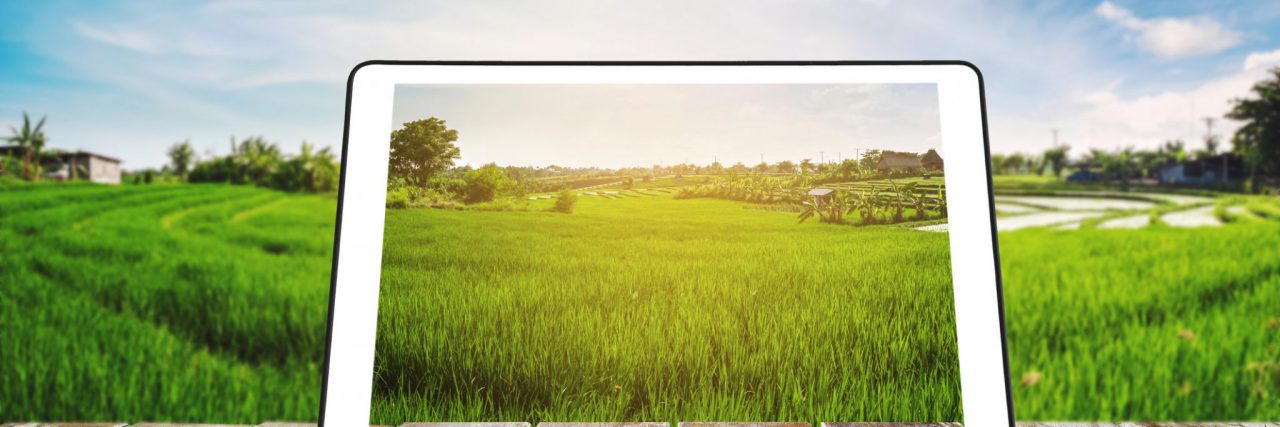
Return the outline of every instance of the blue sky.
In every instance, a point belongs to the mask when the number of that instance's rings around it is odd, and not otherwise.
[[[1270,67],[1280,65],[1280,2],[1194,1],[1131,2],[1126,0],[1065,2],[735,1],[382,2],[372,5],[325,1],[267,2],[229,0],[204,2],[6,2],[0,12],[0,126],[17,123],[23,111],[50,115],[47,127],[51,147],[96,151],[124,158],[128,168],[162,165],[166,146],[188,137],[202,152],[225,152],[229,136],[263,135],[292,151],[303,140],[323,145],[340,145],[345,76],[352,66],[365,59],[533,59],[566,60],[655,59],[706,60],[777,59],[967,59],[981,67],[986,78],[992,143],[996,151],[1039,151],[1050,144],[1050,128],[1082,153],[1083,147],[1152,146],[1170,138],[1199,139],[1201,117],[1219,115]],[[1235,126],[1227,121],[1218,127],[1229,132]]]

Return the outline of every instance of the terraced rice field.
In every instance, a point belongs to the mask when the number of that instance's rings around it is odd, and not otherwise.
[[[207,185],[107,186],[85,185],[18,185],[0,189],[0,420],[85,421],[165,421],[215,423],[254,423],[272,420],[315,420],[324,342],[335,198],[291,195],[256,188]]]
[[[1098,193],[1094,195],[1084,192],[1065,192],[1060,195],[1018,195],[996,194],[997,226],[1002,232],[1031,227],[1052,226],[1061,229],[1077,229],[1082,227],[1117,228],[1142,228],[1151,224],[1153,218],[1159,218],[1162,224],[1179,227],[1214,226],[1221,225],[1222,221],[1215,216],[1215,205],[1218,201],[1211,197],[1152,193]]]
[[[666,188],[606,191],[580,197],[573,215],[545,212],[553,200],[534,200],[529,211],[494,212],[415,209],[388,212],[379,318],[373,423],[394,424],[410,420],[479,421],[673,421],[686,420],[825,421],[948,421],[961,419],[947,235],[883,226],[845,227],[814,223],[796,224],[795,213],[750,209],[744,203],[714,199],[675,200]]]
[[[1065,197],[1011,197],[996,195],[1014,397],[1020,420],[1280,420],[1280,222],[1263,213],[1280,209],[1280,199],[1273,197],[1211,197],[1129,193],[1118,199],[1108,193],[1091,198],[1076,191]]]

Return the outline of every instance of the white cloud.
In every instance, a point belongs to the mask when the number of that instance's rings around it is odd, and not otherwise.
[[[1206,17],[1176,18],[1165,17],[1149,19],[1139,18],[1130,11],[1105,0],[1094,10],[1098,15],[1110,22],[1126,30],[1130,38],[1144,50],[1166,58],[1179,58],[1216,53],[1238,44],[1241,40],[1241,36],[1212,19]]]
[[[105,30],[77,21],[71,21],[71,26],[76,33],[95,41],[113,46],[143,53],[153,54],[162,53],[162,48],[155,38],[144,32],[121,30]]]
[[[1250,88],[1256,83],[1270,76],[1269,69],[1280,65],[1280,50],[1255,53],[1247,57],[1240,71],[1213,79],[1193,88],[1125,98],[1117,93],[1117,83],[1098,91],[1080,94],[1076,101],[1080,108],[1079,113],[1068,116],[1073,118],[1062,122],[1064,136],[1077,146],[1112,148],[1125,146],[1150,147],[1169,139],[1181,139],[1198,149],[1204,130],[1202,118],[1212,117],[1218,120],[1215,132],[1229,141],[1229,136],[1240,124],[1221,119],[1231,107],[1231,99],[1250,96]]]
[[[1161,61],[1113,61],[1114,43],[1098,31],[1100,11],[1069,13],[1050,3],[1011,7],[1000,3],[898,1],[888,8],[883,0],[788,2],[679,1],[495,2],[409,1],[363,5],[326,2],[267,3],[244,0],[217,0],[201,5],[140,3],[123,14],[111,11],[48,15],[41,28],[57,30],[31,35],[32,49],[61,65],[54,71],[69,79],[94,82],[114,90],[103,99],[122,99],[117,93],[130,93],[135,109],[88,109],[73,101],[42,109],[76,121],[77,134],[61,140],[86,140],[86,150],[103,146],[138,165],[162,160],[163,146],[173,138],[187,138],[221,147],[227,134],[261,134],[286,142],[303,139],[333,145],[341,135],[343,82],[352,66],[367,59],[656,60],[827,59],[967,59],[980,66],[985,75],[993,150],[1033,150],[1049,141],[1049,128],[1058,127],[1073,143],[1087,140],[1069,133],[1076,120],[1092,108],[1125,102],[1134,96],[1122,90],[1126,79],[1144,75],[1144,91],[1157,94],[1169,83]],[[154,128],[155,138],[104,137],[112,123],[151,121],[182,124],[181,129],[201,127],[204,133]],[[1156,25],[1110,3],[1102,3],[1107,15],[1135,29]],[[31,109],[48,99],[34,95],[0,104]],[[1207,58],[1178,64],[1199,74],[1211,65]],[[93,115],[112,116],[100,126],[81,119]],[[1141,31],[1116,24],[1138,44]],[[924,6],[935,13],[911,13]],[[1251,63],[1267,63],[1267,57],[1256,57]]]

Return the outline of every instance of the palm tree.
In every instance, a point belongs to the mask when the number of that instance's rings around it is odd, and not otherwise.
[[[178,175],[181,180],[186,181],[188,173],[192,164],[195,159],[195,153],[188,139],[181,142],[177,143],[170,147],[167,153],[171,160],[171,164],[175,173]]]
[[[43,117],[32,127],[28,114],[23,112],[23,124],[21,129],[10,126],[13,136],[6,139],[10,142],[14,143],[22,150],[23,178],[27,180],[38,180],[40,168],[39,162],[44,146],[47,141],[42,129],[47,117]]]
[[[272,174],[281,161],[281,154],[276,144],[267,142],[261,137],[250,137],[237,144],[232,140],[232,157],[239,174],[237,178],[237,183],[264,183]]]

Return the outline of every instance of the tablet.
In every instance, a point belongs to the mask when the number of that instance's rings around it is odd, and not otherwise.
[[[321,425],[506,422],[518,423],[607,422],[657,423],[770,422],[827,425],[858,422],[913,422],[1012,426],[981,74],[966,62],[373,62],[356,66],[349,78]]]

